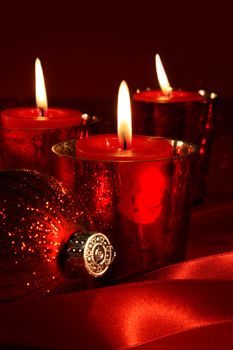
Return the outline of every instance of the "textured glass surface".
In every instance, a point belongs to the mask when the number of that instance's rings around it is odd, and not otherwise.
[[[173,155],[165,160],[140,162],[108,161],[104,162],[100,161],[82,160],[75,158],[76,141],[71,141],[59,144],[56,148],[56,153],[60,155],[59,159],[59,177],[75,194],[77,199],[84,203],[91,213],[88,230],[99,230],[107,235],[111,240],[117,252],[117,256],[109,274],[109,278],[121,278],[146,271],[184,259],[189,223],[192,198],[192,155],[195,148],[186,143],[167,140],[167,144],[173,144]]]

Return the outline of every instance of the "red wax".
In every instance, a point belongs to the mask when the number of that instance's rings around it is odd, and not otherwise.
[[[204,97],[197,92],[193,92],[178,90],[173,90],[170,94],[169,96],[165,96],[162,91],[158,90],[151,90],[149,91],[144,91],[136,93],[135,93],[133,97],[135,101],[153,102],[156,103],[185,103],[199,101],[204,101]]]
[[[76,142],[76,157],[80,159],[98,161],[136,162],[148,161],[152,161],[171,158],[173,155],[173,148],[171,144],[165,139],[139,135],[133,136],[132,142],[130,146],[130,149],[124,150],[121,147],[117,135],[111,134],[103,134],[101,135],[92,136],[86,139],[81,139]]]
[[[11,109],[5,110],[1,113],[2,123],[3,128],[10,129],[39,129],[44,128],[48,129],[63,128],[80,125],[84,121],[81,116],[83,115],[80,111],[69,109],[54,108],[50,108],[46,111],[44,116],[39,116],[38,109],[34,108],[13,108]]]

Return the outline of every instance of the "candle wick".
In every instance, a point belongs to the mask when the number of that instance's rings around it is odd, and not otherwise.
[[[173,91],[172,93],[172,88],[170,87],[167,91],[165,95],[166,95],[167,98],[171,98]]]
[[[123,150],[127,150],[127,142],[124,136],[123,138]]]
[[[39,112],[40,116],[44,117],[44,109],[40,107],[38,107]]]

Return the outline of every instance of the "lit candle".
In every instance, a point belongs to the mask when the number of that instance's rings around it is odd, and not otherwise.
[[[82,137],[87,135],[87,126],[90,122],[90,118],[87,114],[83,114],[79,111],[70,109],[54,108],[48,108],[46,92],[43,73],[40,61],[37,57],[35,64],[36,96],[36,100],[37,108],[15,108],[4,110],[1,114],[3,153],[3,158],[1,168],[25,168],[39,170],[47,173],[54,174],[54,158],[51,149],[52,145],[60,141],[77,137]]]
[[[195,188],[195,198],[201,197],[205,185],[203,183],[206,173],[200,173],[200,169],[208,169],[208,151],[210,148],[213,132],[213,125],[215,113],[214,108],[217,95],[214,93],[208,93],[202,90],[197,92],[180,90],[171,87],[159,55],[155,55],[155,62],[158,79],[161,90],[151,90],[138,92],[134,94],[134,118],[133,129],[135,133],[139,134],[169,137],[176,139],[181,139],[186,140],[195,144],[199,147],[199,163],[201,163],[198,167],[198,178]]]
[[[115,264],[114,278],[126,277],[130,275],[152,269],[158,266],[184,259],[186,237],[190,211],[189,189],[190,181],[190,156],[195,152],[195,146],[175,140],[140,135],[131,137],[131,117],[129,93],[126,83],[122,81],[118,95],[118,136],[113,134],[106,134],[91,136],[86,139],[68,141],[54,146],[53,150],[59,157],[60,164],[58,177],[76,193],[77,199],[84,203],[89,209],[89,229],[102,230],[114,243],[118,249],[118,254]]]
[[[180,90],[174,90],[170,85],[159,55],[155,55],[155,59],[156,69],[159,83],[161,90],[155,90],[139,91],[134,94],[134,118],[133,129],[135,133],[142,134],[153,135],[177,138],[184,138],[190,134],[192,134],[192,142],[194,132],[193,127],[198,124],[205,111],[205,98],[200,93]],[[192,125],[192,130],[190,130],[190,125]]]

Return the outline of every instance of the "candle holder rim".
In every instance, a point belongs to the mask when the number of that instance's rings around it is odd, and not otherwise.
[[[139,159],[140,160],[131,158],[133,159],[112,158],[114,157],[107,159],[94,159],[83,156],[84,157],[78,157],[75,155],[71,155],[62,153],[57,151],[57,148],[62,146],[63,145],[68,145],[72,144],[73,145],[79,139],[73,139],[65,141],[60,142],[52,146],[52,151],[59,157],[71,159],[76,160],[86,161],[96,163],[100,162],[105,163],[110,163],[114,162],[121,163],[132,163],[155,162],[180,159],[191,157],[195,155],[198,152],[199,148],[198,146],[192,143],[187,141],[183,141],[175,139],[165,137],[155,136],[147,136],[148,138],[153,139],[157,139],[166,140],[170,142],[174,141],[174,144],[181,142],[192,148],[192,151],[189,153],[181,155],[175,155],[164,157],[157,158]],[[106,137],[114,135],[115,134],[105,134]],[[89,136],[88,138],[99,136],[100,135],[92,135],[94,136]],[[134,137],[137,136],[143,136],[141,135],[134,135]],[[115,135],[116,137],[117,139],[117,135]],[[69,146],[67,147],[71,149]]]

